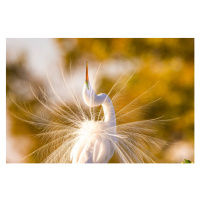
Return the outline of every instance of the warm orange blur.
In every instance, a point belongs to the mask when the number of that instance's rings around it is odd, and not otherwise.
[[[159,81],[155,89],[152,93],[153,99],[162,98],[160,102],[154,105],[144,114],[146,118],[153,118],[164,114],[166,119],[178,118],[171,122],[167,123],[157,136],[172,143],[168,146],[163,148],[156,156],[163,162],[170,163],[181,163],[185,158],[194,162],[194,39],[186,38],[143,38],[139,39],[123,38],[106,38],[100,39],[96,38],[88,39],[74,39],[45,39],[23,39],[19,40],[15,39],[7,39],[7,82],[6,86],[7,92],[7,162],[11,163],[22,162],[41,162],[37,156],[31,156],[24,160],[22,158],[41,146],[43,142],[37,135],[41,130],[34,126],[20,120],[12,115],[23,116],[24,114],[22,110],[21,112],[9,97],[15,97],[24,105],[36,113],[40,112],[41,107],[30,91],[30,83],[38,95],[42,98],[42,93],[36,88],[38,86],[46,87],[45,71],[42,66],[38,66],[36,62],[41,63],[47,62],[47,68],[50,62],[54,67],[49,69],[56,80],[57,71],[60,60],[68,71],[71,62],[72,69],[75,71],[81,67],[85,68],[86,61],[89,61],[89,69],[97,67],[99,64],[104,65],[104,75],[100,84],[102,85],[106,84],[107,93],[115,82],[115,77],[119,77],[125,68],[129,68],[136,72],[134,76],[127,85],[126,93],[127,97],[120,103],[126,105],[130,100],[135,98]],[[56,57],[58,62],[49,61],[47,60]],[[106,75],[108,72],[114,76]],[[24,48],[16,48],[21,45]],[[85,79],[85,73],[82,78]],[[45,55],[40,57],[40,54]]]

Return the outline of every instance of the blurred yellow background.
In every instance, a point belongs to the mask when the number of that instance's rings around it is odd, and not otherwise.
[[[46,71],[53,77],[53,82],[59,88],[60,83],[59,70],[60,63],[68,70],[71,63],[73,71],[78,74],[77,77],[82,77],[81,81],[76,82],[77,90],[81,90],[85,76],[82,72],[85,70],[85,62],[89,60],[89,67],[91,71],[101,65],[103,73],[101,82],[102,88],[105,83],[108,91],[101,91],[107,93],[112,86],[124,70],[133,71],[137,72],[127,85],[126,93],[128,98],[120,103],[124,105],[144,92],[158,81],[159,82],[152,94],[154,99],[161,97],[162,99],[159,103],[152,106],[145,115],[145,118],[152,118],[164,115],[166,119],[178,118],[166,124],[159,133],[158,137],[172,143],[155,154],[162,162],[169,163],[181,163],[185,158],[194,162],[194,39],[190,38],[138,38],[134,39],[130,38],[93,38],[77,39],[73,38],[71,39],[7,39],[7,68],[6,72],[7,106],[7,163],[30,162],[41,162],[37,156],[30,156],[25,160],[21,159],[42,145],[43,141],[36,136],[41,130],[14,117],[11,113],[18,116],[23,116],[23,112],[19,110],[9,97],[13,96],[36,113],[40,112],[41,108],[38,102],[30,92],[30,85],[35,89],[38,85],[47,88]],[[42,93],[36,89],[39,96]]]

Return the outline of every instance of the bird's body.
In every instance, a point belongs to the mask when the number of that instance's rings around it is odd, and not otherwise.
[[[102,132],[106,129],[105,122],[95,122],[89,121],[91,122],[85,122],[84,132],[81,129],[82,133],[75,144],[71,152],[71,157],[72,163],[107,163],[112,157],[114,153],[114,148],[111,139],[108,139],[108,136],[107,136]]]

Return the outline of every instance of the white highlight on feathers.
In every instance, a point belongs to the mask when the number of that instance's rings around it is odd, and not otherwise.
[[[104,163],[108,162],[113,155],[114,153],[114,149],[112,144],[110,140],[111,140],[112,134],[105,134],[109,131],[106,132],[103,130],[107,129],[105,127],[105,122],[99,121],[101,122],[89,121],[85,121],[87,122],[83,122],[81,129],[79,131],[79,137],[73,148],[71,152],[70,157],[73,163]]]

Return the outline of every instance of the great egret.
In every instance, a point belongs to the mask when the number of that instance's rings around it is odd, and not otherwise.
[[[86,130],[80,130],[80,137],[74,146],[71,152],[71,159],[73,163],[107,163],[112,157],[114,153],[114,149],[115,149],[114,145],[117,141],[116,132],[116,121],[115,110],[113,106],[112,102],[108,95],[104,93],[97,95],[92,88],[89,80],[88,71],[88,61],[86,67],[86,80],[83,89],[83,98],[86,105],[90,107],[94,107],[102,105],[104,113],[105,121],[91,121],[88,126]]]
[[[143,120],[133,120],[135,116],[139,113],[140,109],[146,108],[151,104],[158,101],[158,99],[135,108],[138,100],[144,95],[149,93],[154,86],[153,86],[123,107],[116,113],[113,104],[118,98],[126,85],[132,76],[124,83],[119,91],[111,98],[109,97],[110,93],[119,83],[120,77],[116,82],[111,89],[108,94],[102,93],[97,95],[93,89],[89,80],[88,69],[88,61],[86,64],[86,78],[82,93],[84,102],[90,109],[90,118],[88,118],[79,101],[80,96],[77,97],[72,84],[72,88],[71,89],[67,83],[62,70],[61,70],[64,83],[68,93],[74,102],[77,109],[76,111],[69,105],[58,95],[49,78],[48,77],[49,84],[55,97],[53,100],[40,88],[39,88],[43,95],[45,102],[41,101],[32,89],[31,90],[34,96],[49,113],[46,117],[35,114],[16,103],[17,107],[22,110],[29,119],[25,119],[19,118],[24,121],[42,127],[44,131],[39,135],[51,140],[47,143],[29,155],[35,154],[41,157],[42,161],[48,163],[108,163],[115,153],[119,161],[125,163],[152,162],[159,161],[150,150],[151,147],[159,147],[168,143],[153,136],[159,125],[166,121],[161,119],[161,117]],[[97,113],[92,112],[92,108],[102,106],[104,114],[102,119],[100,119],[101,110]],[[59,120],[54,120],[56,116]],[[98,118],[94,117],[98,114]],[[50,118],[51,115],[55,117]]]

